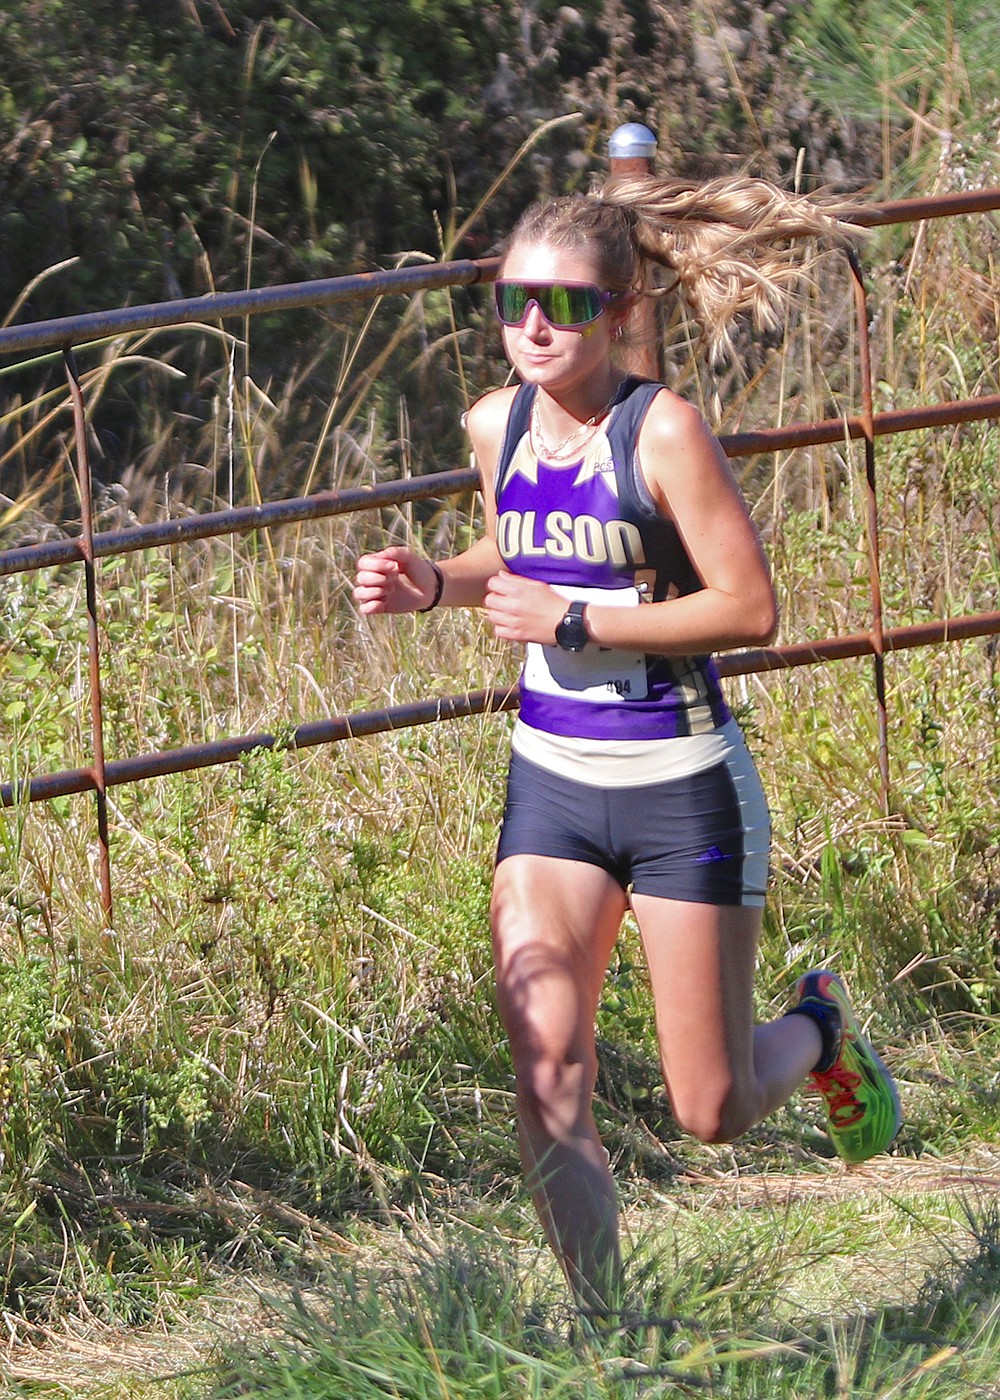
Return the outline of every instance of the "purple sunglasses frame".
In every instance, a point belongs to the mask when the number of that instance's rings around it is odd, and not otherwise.
[[[554,329],[574,330],[590,325],[602,315],[609,305],[628,293],[602,290],[597,284],[558,279],[549,280],[539,279],[501,278],[494,281],[494,298],[496,314],[501,324],[513,328],[519,328],[525,324],[533,304],[537,307],[543,319]],[[538,299],[530,294],[533,290],[542,290],[548,288],[557,288],[593,292],[601,305],[595,314],[581,321],[565,322],[554,320],[548,315]],[[500,292],[507,286],[522,287],[529,293],[523,315],[517,320],[508,320],[502,314],[500,304]]]

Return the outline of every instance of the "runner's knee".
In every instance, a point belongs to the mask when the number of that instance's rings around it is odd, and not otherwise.
[[[723,1143],[735,1140],[751,1127],[758,1117],[747,1095],[739,1090],[733,1079],[714,1084],[692,1085],[690,1089],[682,1091],[671,1090],[673,1110],[679,1126],[700,1141],[708,1143]]]

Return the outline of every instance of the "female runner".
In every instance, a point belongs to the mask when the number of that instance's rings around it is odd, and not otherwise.
[[[597,196],[572,196],[528,209],[507,244],[494,294],[505,351],[521,383],[485,394],[467,416],[485,501],[486,532],[470,549],[438,565],[399,545],[359,559],[354,596],[363,615],[483,605],[497,636],[526,647],[491,911],[499,1005],[516,1069],[519,1138],[527,1186],[580,1306],[591,1311],[617,1306],[620,1262],[614,1182],[591,1112],[596,1075],[595,1020],[602,984],[626,908],[636,916],[648,965],[664,1079],[678,1124],[704,1142],[730,1141],[781,1105],[808,1076],[825,1099],[833,1142],[846,1160],[860,1161],[888,1147],[900,1125],[899,1103],[891,1076],[860,1032],[839,978],[820,969],[800,978],[790,1012],[769,1024],[753,1025],[753,978],[768,868],[770,822],[756,769],[720,689],[713,649],[767,643],[776,631],[776,601],[763,551],[724,453],[698,411],[666,388],[622,373],[612,353],[652,259],[670,269],[708,332],[713,349],[727,346],[729,319],[748,310],[761,326],[774,325],[794,272],[787,239],[804,233],[843,239],[837,222],[815,204],[757,180],[724,180],[701,186],[649,176],[616,181]]]

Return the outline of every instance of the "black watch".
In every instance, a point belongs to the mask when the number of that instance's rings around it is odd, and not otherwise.
[[[577,653],[582,651],[590,639],[587,632],[583,616],[585,603],[575,600],[570,605],[566,613],[555,629],[555,639],[559,646],[566,651]]]

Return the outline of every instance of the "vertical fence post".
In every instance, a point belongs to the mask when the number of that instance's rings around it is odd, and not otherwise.
[[[78,485],[81,513],[80,550],[84,566],[88,617],[88,640],[93,768],[98,823],[100,892],[106,926],[110,929],[113,921],[106,786],[97,591],[93,541],[92,484],[83,396],[72,348],[63,351],[65,369],[73,407]]]
[[[646,378],[656,380],[662,379],[662,359],[656,301],[648,297],[640,297],[633,308],[628,324],[628,342],[624,357],[627,369]],[[639,123],[631,122],[618,127],[610,137],[608,147],[611,178],[651,174],[657,146],[656,136],[649,128]]]
[[[855,250],[849,247],[847,254],[854,282],[861,383],[862,410],[860,418],[865,446],[867,532],[869,554],[869,569],[872,622],[871,627],[878,730],[878,751],[882,805],[885,815],[890,811],[890,788],[887,710],[884,657],[884,631],[880,568],[879,526],[875,462],[873,387],[870,343],[868,329],[868,305],[862,266]]]

